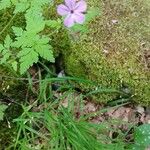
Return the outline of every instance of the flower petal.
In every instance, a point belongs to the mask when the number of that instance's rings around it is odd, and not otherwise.
[[[85,20],[85,15],[81,13],[77,13],[73,14],[73,17],[76,23],[83,24]]]
[[[87,9],[87,4],[84,0],[80,0],[82,1],[77,2],[75,7],[75,11],[80,12],[85,12]]]
[[[75,10],[74,9],[76,5],[76,1],[74,0],[65,0],[65,3],[67,7],[71,10]]]
[[[66,15],[70,12],[69,11],[68,7],[62,4],[60,4],[59,6],[58,4],[57,11],[58,14],[64,16],[62,15]]]
[[[69,15],[65,18],[64,23],[64,25],[67,27],[72,27],[74,25],[75,21],[73,15]]]

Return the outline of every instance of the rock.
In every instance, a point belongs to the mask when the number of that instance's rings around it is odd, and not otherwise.
[[[137,106],[136,109],[138,113],[143,114],[145,111],[143,107],[141,106]]]
[[[97,83],[100,88],[105,89],[113,89],[120,90],[125,86],[128,91],[127,97],[131,97],[132,100],[143,105],[150,105],[150,77],[150,71],[147,64],[144,64],[148,61],[144,61],[145,57],[145,50],[150,46],[149,41],[149,31],[148,25],[150,25],[150,21],[147,15],[147,13],[150,9],[145,1],[140,1],[137,3],[129,0],[129,3],[123,3],[119,0],[109,1],[103,1],[102,5],[99,0],[89,0],[89,7],[91,3],[103,10],[102,14],[92,21],[89,28],[89,32],[87,35],[83,35],[76,41],[71,41],[70,48],[62,50],[64,60],[65,64],[65,72],[69,75],[91,80]],[[114,99],[118,98],[118,94],[114,92],[107,93],[103,92],[105,93],[96,94],[93,97],[96,101],[106,103]],[[96,87],[90,84],[83,84],[83,83],[78,86],[86,91],[94,90]],[[112,25],[112,21],[115,17],[115,20],[119,20],[118,24]],[[146,43],[142,47],[141,43]]]

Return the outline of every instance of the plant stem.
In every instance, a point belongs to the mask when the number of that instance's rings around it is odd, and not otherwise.
[[[14,14],[10,20],[2,30],[0,33],[0,35],[5,31],[14,19],[16,16],[16,14]]]

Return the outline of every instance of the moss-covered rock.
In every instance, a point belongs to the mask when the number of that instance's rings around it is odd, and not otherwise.
[[[93,6],[98,6],[102,9],[102,14],[93,21],[91,22],[89,32],[86,36],[81,36],[81,38],[76,41],[72,41],[70,50],[67,49],[63,51],[66,72],[70,75],[84,78],[89,79],[98,83],[100,87],[105,88],[109,88],[120,89],[123,87],[127,87],[128,90],[132,91],[133,99],[137,102],[146,105],[150,105],[150,97],[149,68],[149,58],[150,34],[150,18],[147,14],[147,12],[150,12],[150,5],[147,0],[143,1],[140,0],[136,1],[129,0],[119,1],[121,0],[103,1],[100,4],[100,0],[90,0],[89,3]],[[114,99],[114,93],[109,95],[100,95],[96,98],[101,102],[106,102]],[[92,89],[95,87],[89,87],[82,85],[80,86],[84,89]]]

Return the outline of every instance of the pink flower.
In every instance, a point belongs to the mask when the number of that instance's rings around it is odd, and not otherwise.
[[[60,4],[57,8],[57,13],[62,16],[66,16],[65,20],[64,21],[64,25],[67,27],[72,27],[75,23],[82,24],[84,23],[85,19],[84,11],[85,12],[87,8],[87,5],[85,1],[83,0],[79,0],[81,1],[76,2],[76,0],[65,0],[65,6],[64,4]]]

